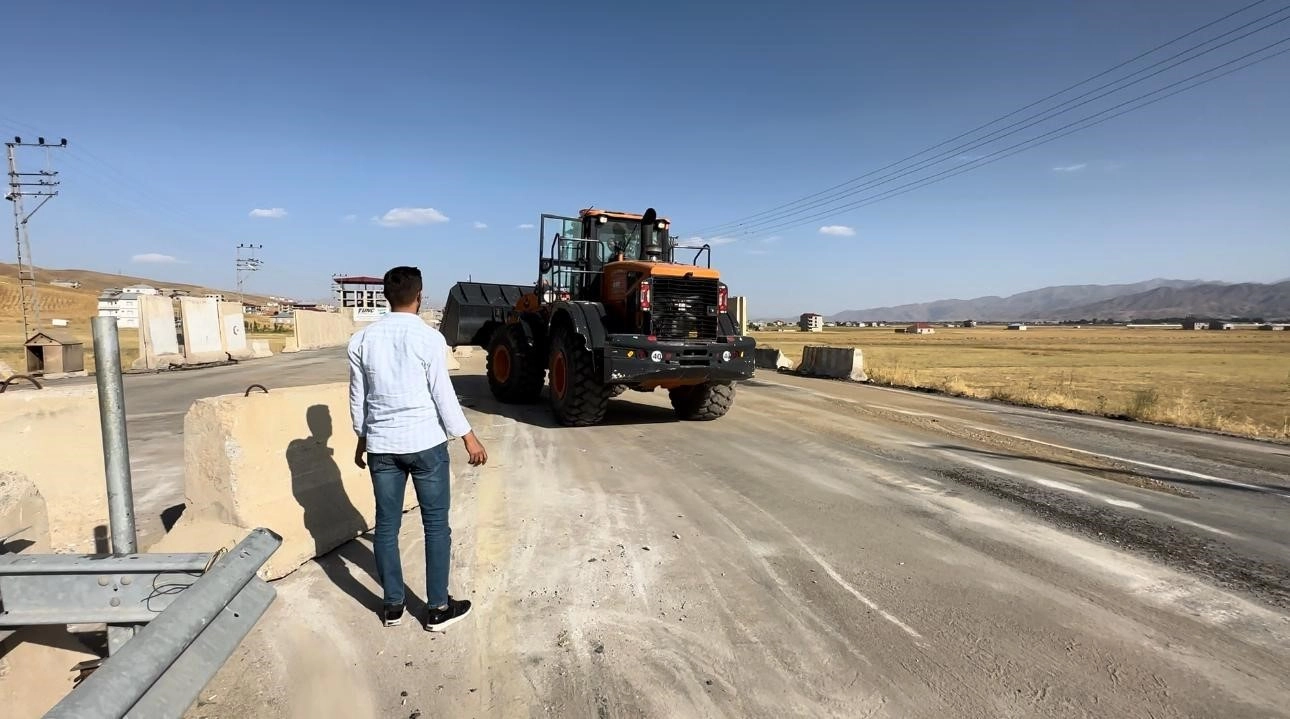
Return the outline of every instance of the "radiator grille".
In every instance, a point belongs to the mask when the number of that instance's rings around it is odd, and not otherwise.
[[[718,327],[719,281],[714,279],[666,278],[655,277],[651,279],[652,291],[652,329],[655,336],[666,339],[716,339]]]

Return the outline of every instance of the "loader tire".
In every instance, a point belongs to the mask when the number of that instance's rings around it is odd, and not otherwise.
[[[513,404],[526,404],[535,402],[540,396],[545,377],[544,369],[537,351],[528,344],[521,328],[517,325],[502,325],[494,333],[489,343],[487,361],[487,376],[491,393],[501,402]]]
[[[711,421],[724,416],[732,406],[735,398],[735,385],[727,383],[708,382],[700,385],[672,388],[669,393],[673,407],[679,419],[687,421]]]
[[[581,347],[571,332],[564,330],[556,333],[552,343],[549,367],[551,404],[554,415],[558,422],[566,426],[589,426],[597,424],[603,420],[608,406],[609,388],[600,382],[596,374],[591,353]]]

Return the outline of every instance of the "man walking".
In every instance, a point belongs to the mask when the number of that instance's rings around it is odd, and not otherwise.
[[[383,590],[383,619],[386,627],[400,624],[405,607],[404,584],[398,543],[406,481],[411,475],[424,527],[428,615],[424,626],[427,631],[440,631],[469,614],[471,601],[453,599],[448,593],[451,532],[448,521],[450,502],[448,439],[462,437],[472,466],[485,465],[488,455],[471,428],[459,404],[445,365],[447,346],[444,337],[419,317],[423,284],[419,269],[400,265],[384,275],[384,295],[391,306],[388,315],[354,334],[348,345],[350,410],[354,429],[359,438],[354,462],[370,470],[376,501],[374,552],[376,567]]]

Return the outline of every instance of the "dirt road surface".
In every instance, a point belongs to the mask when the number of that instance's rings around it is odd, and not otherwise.
[[[740,387],[735,409],[719,422],[675,423],[664,394],[627,393],[615,401],[604,427],[554,428],[545,406],[515,407],[493,403],[476,358],[455,379],[472,421],[490,449],[490,466],[472,471],[455,445],[453,592],[476,602],[474,614],[442,637],[424,632],[415,621],[384,629],[374,614],[379,604],[369,539],[362,537],[279,582],[277,602],[187,714],[196,717],[1249,717],[1290,716],[1290,448],[1205,435],[772,374]],[[422,548],[415,511],[406,516],[401,547],[410,589],[424,598]],[[312,376],[345,377],[338,353],[309,356]],[[129,405],[131,413],[173,411],[156,398]],[[159,435],[150,451],[168,452]]]

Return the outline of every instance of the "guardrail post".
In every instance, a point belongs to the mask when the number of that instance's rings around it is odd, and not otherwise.
[[[118,556],[137,552],[137,543],[126,422],[118,330],[116,317],[92,317],[94,357],[106,478],[112,552]]]

